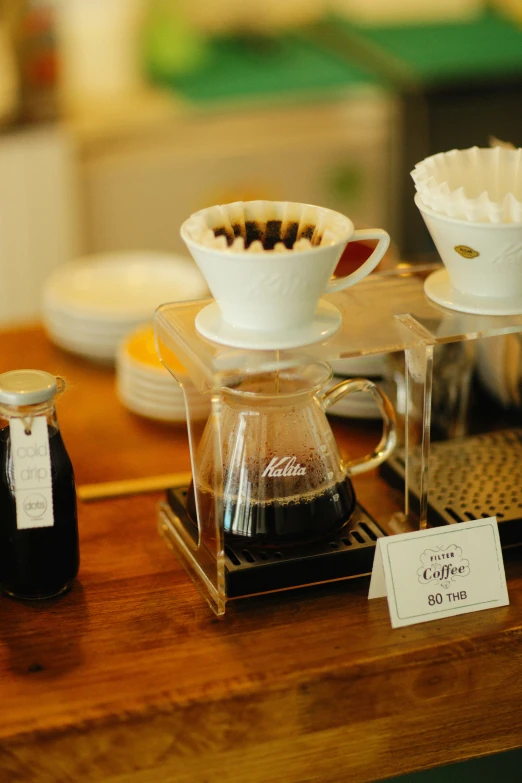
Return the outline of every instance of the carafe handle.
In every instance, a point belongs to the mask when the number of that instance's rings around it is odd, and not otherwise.
[[[349,393],[360,392],[366,392],[371,394],[378,405],[383,421],[383,430],[381,439],[374,450],[361,458],[344,463],[345,473],[349,476],[370,470],[378,466],[390,456],[396,446],[397,440],[395,411],[389,399],[377,385],[368,379],[360,378],[354,378],[341,381],[318,398],[325,413],[329,407]]]

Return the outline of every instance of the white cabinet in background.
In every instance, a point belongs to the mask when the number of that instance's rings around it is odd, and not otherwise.
[[[189,214],[202,207],[242,199],[266,198],[314,203],[336,209],[349,215],[356,225],[379,226],[394,232],[394,168],[396,164],[396,107],[392,98],[377,88],[350,90],[344,97],[301,105],[285,103],[210,112],[185,111],[142,132],[121,132],[82,141],[82,173],[85,237],[87,252],[130,249],[146,249],[186,252],[179,236],[179,226]]]
[[[0,136],[0,326],[39,319],[40,313],[40,296],[43,282],[55,267],[75,257],[79,246],[78,213],[78,185],[76,177],[76,154],[67,133],[57,126],[36,129],[14,130]]]

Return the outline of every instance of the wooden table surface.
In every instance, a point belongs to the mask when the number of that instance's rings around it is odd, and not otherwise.
[[[82,563],[79,578],[69,595],[39,604],[25,604],[0,597],[0,783],[131,783],[297,782],[342,783],[373,780],[520,746],[522,740],[522,549],[505,554],[511,606],[392,631],[384,598],[367,602],[368,578],[229,603],[225,618],[217,620],[156,532],[156,509],[161,493],[79,504]],[[0,333],[0,370],[34,366],[67,377],[70,387],[59,403],[59,418],[79,484],[143,476],[190,469],[184,427],[159,425],[132,415],[116,401],[113,372],[72,357],[51,346],[39,328]],[[362,448],[377,437],[376,428],[342,420],[334,426],[343,447]],[[394,504],[396,499],[374,474],[355,484],[365,505]]]

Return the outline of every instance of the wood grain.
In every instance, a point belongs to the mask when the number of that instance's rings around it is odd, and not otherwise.
[[[156,532],[157,494],[80,504],[81,575],[70,593],[57,600],[28,605],[0,597],[0,783],[267,783],[342,783],[374,780],[522,745],[522,563],[517,549],[506,554],[510,606],[392,631],[384,599],[367,602],[368,578],[230,603],[224,620],[216,619]],[[48,344],[40,329],[1,334],[0,370],[34,366],[67,376],[72,386],[59,404],[60,421],[80,484],[189,470],[188,448],[183,428],[156,425],[124,411],[115,397],[113,372],[67,356]],[[337,437],[353,451],[366,449],[379,432],[344,421],[335,425]],[[393,508],[396,499],[374,474],[357,485],[358,494],[382,508]]]
[[[187,486],[192,479],[191,472],[181,472],[140,478],[126,479],[90,484],[76,485],[77,498],[84,502],[91,502],[111,498],[155,492],[177,486]]]

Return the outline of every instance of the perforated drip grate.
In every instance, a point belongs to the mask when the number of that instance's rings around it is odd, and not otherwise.
[[[357,505],[349,526],[320,542],[275,550],[225,546],[227,598],[235,598],[356,577],[371,573],[376,540],[385,535],[375,522],[361,506]],[[186,511],[186,488],[172,488],[166,493],[169,507],[196,541],[197,532]]]
[[[460,523],[482,517],[497,516],[501,541],[504,546],[522,542],[522,430],[512,429],[498,432],[431,444],[429,466],[428,523],[433,525]],[[394,486],[404,486],[405,462],[404,450],[399,450],[381,469],[381,475]],[[411,461],[410,500],[415,511],[419,509],[420,451],[415,451]]]

